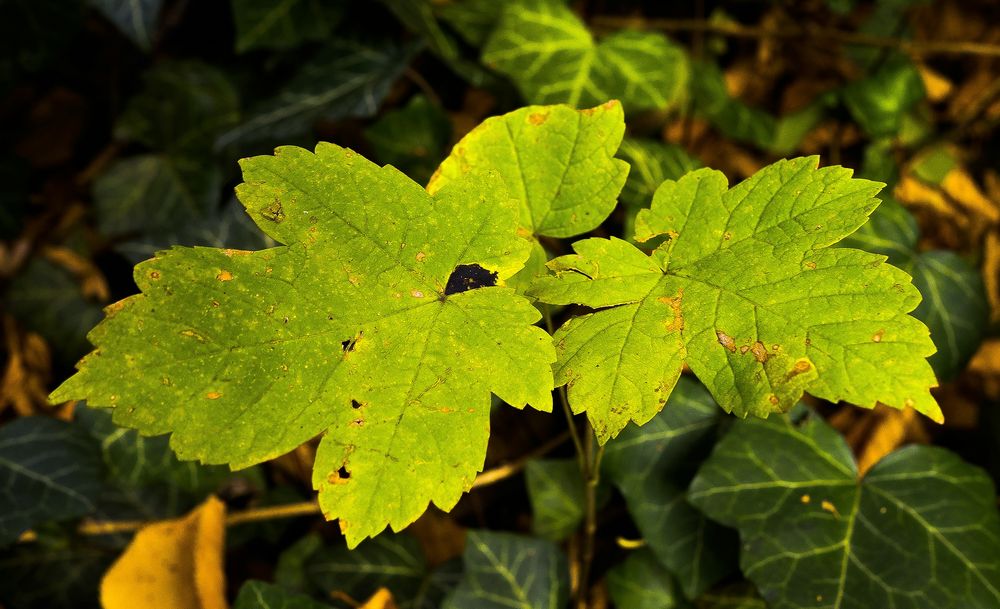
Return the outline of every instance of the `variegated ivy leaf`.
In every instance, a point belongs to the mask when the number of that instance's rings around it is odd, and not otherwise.
[[[619,98],[629,111],[666,108],[678,101],[686,89],[689,71],[684,52],[658,32],[619,31],[596,42],[586,26],[562,0],[518,0],[506,3],[499,23],[484,48],[482,61],[512,79],[528,103],[567,103],[573,106],[589,106],[610,98]]]
[[[878,183],[851,178],[851,171],[840,167],[817,168],[816,157],[776,162],[730,190],[722,173],[702,168],[676,181],[667,181],[657,190],[651,209],[641,211],[636,221],[636,240],[644,241],[663,234],[671,238],[648,256],[622,239],[587,239],[574,244],[577,254],[557,258],[548,264],[556,275],[540,279],[528,292],[548,304],[580,304],[599,310],[570,320],[554,335],[559,355],[556,384],[567,384],[574,412],[586,411],[602,443],[613,437],[631,420],[643,424],[662,408],[686,362],[723,408],[744,417],[786,411],[807,391],[820,398],[871,407],[878,401],[897,408],[911,406],[939,421],[941,412],[929,389],[937,383],[925,358],[935,351],[926,327],[908,314],[921,299],[905,273],[885,263],[885,257],[831,246],[863,224],[877,204]]]
[[[181,457],[242,467],[278,456],[322,432],[313,479],[326,517],[338,518],[351,546],[391,525],[397,531],[419,517],[430,501],[450,510],[484,463],[492,393],[516,407],[551,408],[553,352],[548,334],[533,325],[540,317],[533,305],[502,284],[520,269],[529,252],[529,243],[517,236],[517,212],[501,181],[487,172],[452,181],[433,196],[392,167],[379,167],[349,150],[321,143],[314,154],[294,146],[242,161],[245,182],[236,193],[260,229],[285,246],[252,252],[202,248],[175,248],[137,266],[134,276],[142,292],[108,308],[108,316],[89,336],[97,349],[79,364],[79,372],[53,393],[53,400],[86,399],[91,406],[114,407],[114,422],[151,434],[172,433],[171,444]]]

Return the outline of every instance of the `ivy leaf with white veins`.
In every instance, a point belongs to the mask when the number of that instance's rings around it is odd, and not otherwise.
[[[602,444],[615,435],[631,420],[642,425],[662,408],[686,362],[723,408],[742,417],[787,411],[805,391],[824,399],[871,407],[880,402],[895,407],[911,406],[939,421],[942,413],[928,389],[937,383],[925,358],[935,351],[926,327],[908,314],[921,299],[905,273],[885,263],[885,257],[850,249],[828,247],[861,226],[878,203],[880,184],[851,178],[851,171],[840,167],[817,168],[817,157],[779,161],[731,189],[722,173],[704,168],[660,186],[650,209],[641,211],[636,221],[636,240],[644,241],[663,234],[671,238],[648,256],[620,239],[586,239],[573,244],[577,254],[553,259],[548,266],[556,275],[540,278],[528,293],[550,304],[580,304],[599,310],[567,321],[554,336],[559,357],[556,367],[556,384],[567,384],[574,413],[586,411]]]
[[[499,179],[486,175],[451,183],[432,196],[392,167],[379,167],[349,150],[321,142],[314,153],[293,146],[242,161],[245,183],[237,188],[238,197],[262,230],[284,246],[253,252],[200,248],[175,248],[137,266],[134,276],[142,292],[106,309],[109,316],[88,335],[98,349],[79,363],[79,372],[54,392],[52,400],[87,399],[90,406],[115,407],[114,422],[149,435],[172,432],[171,444],[180,457],[243,467],[283,454],[325,430],[315,463],[314,480],[325,516],[338,519],[351,547],[390,524],[397,531],[416,519],[431,501],[447,511],[469,487],[485,461],[491,392],[512,405],[550,409],[554,354],[548,334],[532,325],[540,318],[537,309],[502,283],[522,267],[530,245],[516,235],[516,211]]]
[[[739,529],[742,545],[740,561],[743,573],[755,583],[772,609],[859,609],[880,608],[913,609],[949,608],[988,609],[1000,606],[1000,521],[995,504],[995,490],[987,473],[941,448],[911,445],[886,456],[860,479],[848,443],[817,416],[795,425],[789,416],[737,422],[717,445],[689,488],[689,499],[714,520]]]
[[[484,48],[482,59],[485,64],[508,76],[517,86],[525,100],[531,103],[567,103],[573,106],[593,105],[609,98],[619,98],[630,111],[666,108],[679,101],[686,89],[689,71],[684,51],[659,33],[622,30],[609,35],[596,44],[587,27],[562,0],[520,0],[506,3],[500,21]]]

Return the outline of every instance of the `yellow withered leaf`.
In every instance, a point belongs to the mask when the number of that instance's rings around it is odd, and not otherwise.
[[[391,593],[387,588],[380,588],[358,609],[397,609],[397,606]]]
[[[182,518],[151,524],[139,531],[129,546],[104,576],[101,585],[101,602],[104,609],[132,609],[136,607],[147,609],[226,609],[223,561],[225,518],[225,504],[215,497],[209,497],[205,502]]]

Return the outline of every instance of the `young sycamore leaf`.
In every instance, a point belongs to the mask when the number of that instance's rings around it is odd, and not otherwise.
[[[431,501],[447,511],[469,487],[485,461],[491,393],[517,407],[551,408],[553,350],[548,334],[533,325],[540,318],[537,309],[502,283],[520,269],[531,246],[516,235],[516,210],[499,179],[487,173],[452,182],[432,196],[393,167],[379,167],[347,149],[321,142],[313,153],[293,146],[241,161],[245,181],[236,191],[259,228],[284,246],[253,252],[200,248],[175,248],[137,266],[134,277],[142,292],[107,308],[107,318],[88,335],[97,348],[79,364],[79,371],[52,394],[52,400],[87,399],[90,406],[115,407],[114,421],[149,435],[172,432],[171,444],[180,457],[243,467],[280,455],[325,431],[316,459],[313,481],[326,517],[338,519],[351,547],[390,524],[397,531],[416,519]]]
[[[686,362],[722,407],[742,417],[787,411],[806,390],[820,398],[871,407],[878,401],[897,408],[911,406],[939,421],[942,413],[928,390],[936,381],[925,358],[935,351],[924,324],[907,315],[921,298],[905,273],[885,263],[885,257],[854,250],[828,247],[861,226],[878,203],[880,184],[851,178],[851,171],[840,167],[817,168],[817,157],[779,161],[730,190],[722,173],[704,168],[660,186],[650,209],[641,211],[636,221],[636,239],[642,242],[663,234],[671,238],[648,256],[622,239],[586,239],[573,244],[577,254],[560,257],[548,263],[555,276],[540,278],[528,293],[550,304],[580,304],[599,310],[570,320],[557,331],[556,384],[567,384],[574,412],[586,411],[602,444],[615,435],[631,420],[642,425],[663,407]]]
[[[581,234],[595,228],[605,220],[614,208],[629,171],[628,163],[614,157],[625,132],[624,114],[621,103],[613,100],[591,109],[577,110],[564,105],[526,107],[485,121],[461,139],[431,178],[427,188],[432,193],[472,172],[494,171],[500,175],[510,196],[518,201],[520,234],[532,236],[532,250],[523,272],[510,283],[514,288],[527,287],[531,279],[545,273],[546,254],[536,236],[567,237]]]

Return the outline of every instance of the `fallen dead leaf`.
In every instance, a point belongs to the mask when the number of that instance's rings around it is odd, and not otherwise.
[[[921,424],[915,410],[911,408],[900,410],[880,406],[871,413],[876,421],[862,446],[857,458],[859,475],[863,476],[870,468],[883,458],[901,446],[913,433],[911,429]]]
[[[996,321],[1000,320],[1000,232],[995,230],[987,234],[984,242],[983,263],[982,268],[984,283],[991,310],[991,320]]]
[[[954,86],[951,81],[938,72],[929,67],[925,64],[919,64],[918,68],[928,99],[932,102],[939,102],[947,98],[954,91]]]
[[[983,342],[978,350],[971,360],[968,366],[968,371],[979,378],[981,388],[985,395],[994,400],[1000,399],[1000,339],[993,338]]]
[[[106,573],[101,583],[100,593],[102,608],[110,609],[226,609],[223,557],[226,505],[214,496],[209,498],[183,518],[151,524],[140,530],[126,550]]]
[[[384,587],[379,589],[364,603],[357,609],[398,609],[391,592]]]
[[[5,315],[3,319],[4,342],[7,353],[7,361],[0,383],[0,412],[11,406],[19,416],[26,416],[49,410],[48,401],[48,384],[51,374],[51,355],[47,344],[38,334],[21,331],[12,317]]]
[[[941,184],[942,190],[973,215],[992,224],[1000,222],[1000,207],[985,196],[973,179],[964,169],[956,167],[947,173]]]

